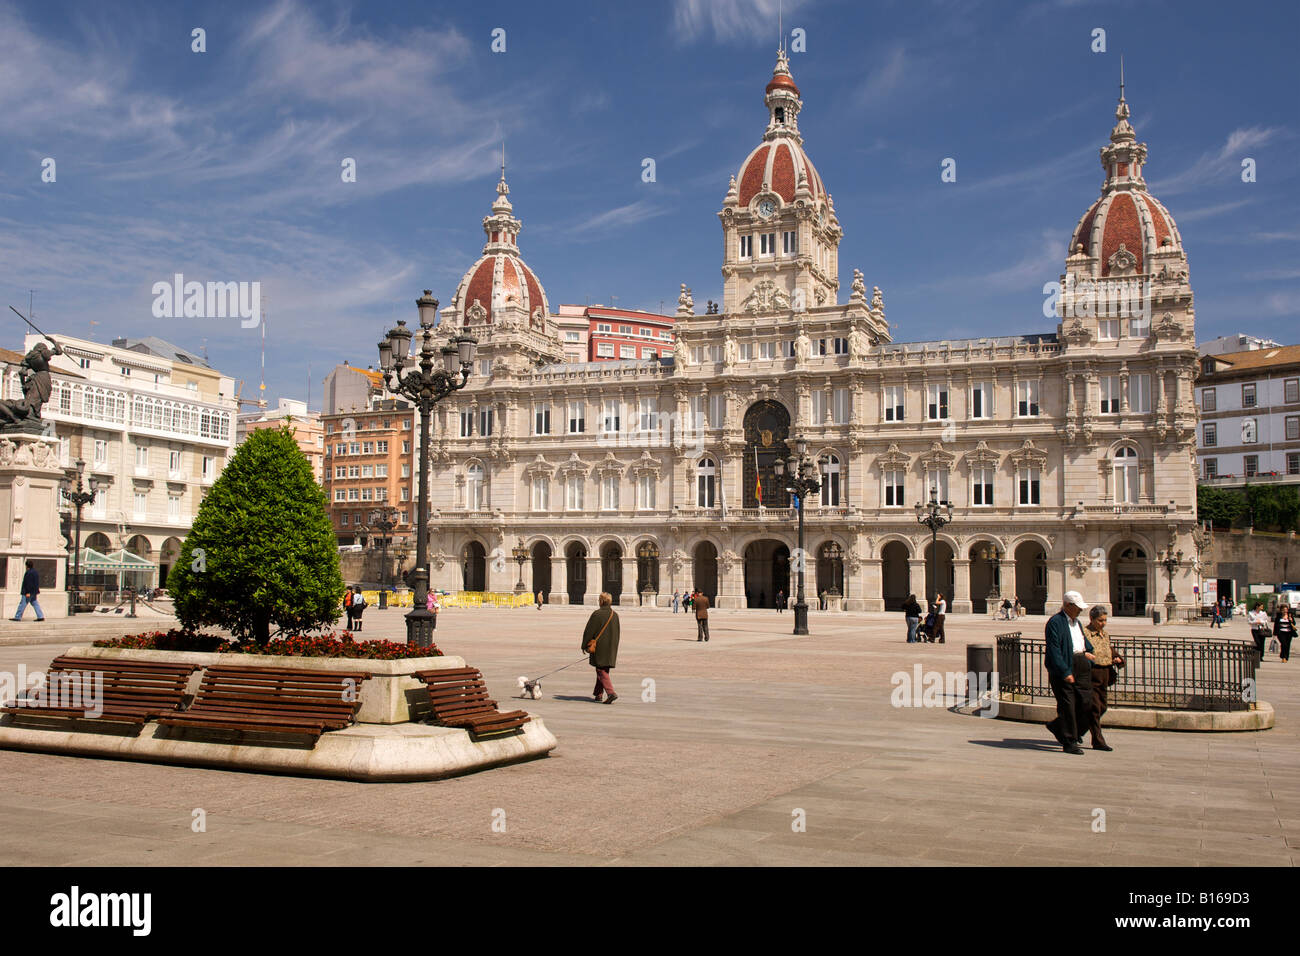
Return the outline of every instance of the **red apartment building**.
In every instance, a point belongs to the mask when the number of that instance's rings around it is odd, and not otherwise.
[[[647,312],[591,306],[586,309],[588,324],[588,361],[604,361],[626,359],[651,359],[672,355],[674,317]]]

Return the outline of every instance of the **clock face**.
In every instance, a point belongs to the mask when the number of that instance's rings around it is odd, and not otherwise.
[[[765,219],[769,218],[776,212],[776,206],[774,202],[768,198],[759,203],[757,209],[760,216]]]

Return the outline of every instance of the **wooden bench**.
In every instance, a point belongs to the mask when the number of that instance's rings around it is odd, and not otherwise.
[[[468,730],[475,737],[504,733],[516,730],[532,718],[524,711],[499,712],[496,700],[490,699],[480,671],[475,667],[417,671],[414,676],[425,682],[429,691],[433,720],[441,725]]]
[[[370,677],[369,673],[226,665],[215,665],[207,667],[193,705],[184,712],[164,716],[157,722],[165,726],[308,735],[314,742],[326,731],[342,729],[351,725],[360,704],[359,686]]]
[[[200,665],[99,658],[86,658],[64,655],[53,660],[47,670],[47,683],[44,689],[0,709],[3,713],[113,721],[144,725],[150,719],[179,710],[189,678]],[[66,707],[70,693],[75,688],[83,705],[96,702],[102,710],[97,716],[88,715],[86,707]],[[87,687],[87,682],[102,680],[102,687]],[[78,675],[81,684],[71,684],[72,675]],[[88,700],[87,689],[99,700]]]

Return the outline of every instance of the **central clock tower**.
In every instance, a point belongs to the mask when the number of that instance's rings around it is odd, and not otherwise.
[[[796,120],[803,105],[784,50],[780,50],[773,75],[764,92],[770,119],[761,143],[751,152],[730,182],[720,215],[724,233],[724,311],[734,313],[781,310],[798,313],[837,304],[838,276],[838,244],[842,235],[832,201],[805,151]]]

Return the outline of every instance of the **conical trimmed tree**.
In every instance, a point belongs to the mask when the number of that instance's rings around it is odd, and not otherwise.
[[[254,430],[231,459],[203,502],[167,583],[173,595],[178,618],[188,630],[212,624],[229,630],[237,639],[263,642],[269,638],[272,625],[285,632],[311,631],[337,621],[344,585],[340,572],[336,538],[325,509],[325,493],[312,474],[311,466],[287,428]]]

